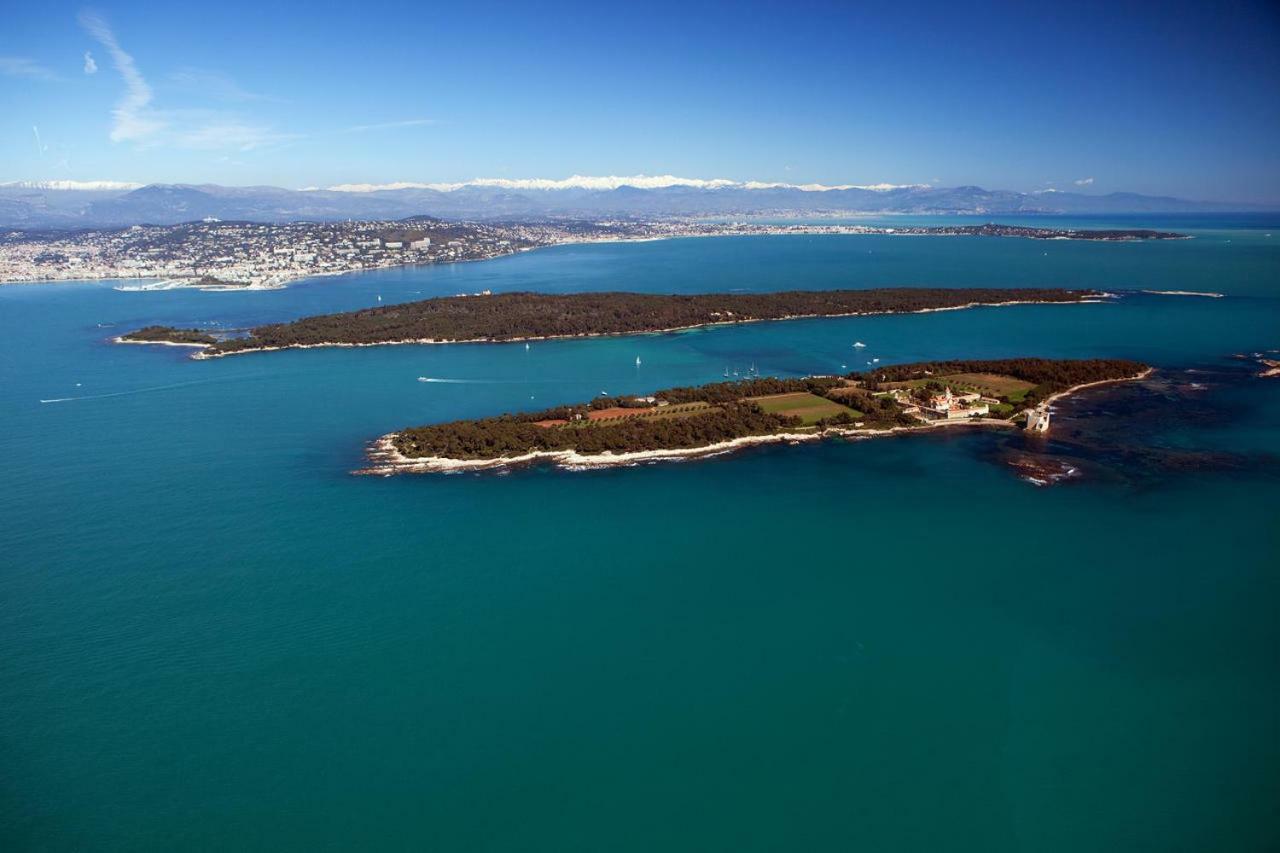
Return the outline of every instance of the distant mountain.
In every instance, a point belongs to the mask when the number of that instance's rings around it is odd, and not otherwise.
[[[1096,195],[1052,191],[1025,193],[968,186],[946,188],[917,185],[890,185],[829,187],[711,181],[666,177],[590,178],[576,177],[562,181],[488,179],[458,184],[347,185],[324,189],[292,190],[268,186],[230,187],[215,185],[157,184],[142,186],[112,182],[21,182],[0,185],[0,228],[67,228],[181,223],[209,218],[266,222],[359,219],[396,219],[419,215],[459,219],[507,219],[553,217],[649,217],[713,215],[950,214],[1002,215],[1236,212],[1263,209],[1252,205],[1214,203],[1123,193]]]

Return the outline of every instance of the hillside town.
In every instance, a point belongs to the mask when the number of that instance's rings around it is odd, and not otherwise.
[[[135,226],[131,228],[74,232],[10,233],[0,237],[0,281],[80,280],[85,279],[155,279],[158,287],[193,286],[205,289],[275,288],[300,278],[406,265],[485,259],[544,243],[518,228],[446,223],[435,219],[395,222],[296,223],[279,225],[209,221],[179,226]]]

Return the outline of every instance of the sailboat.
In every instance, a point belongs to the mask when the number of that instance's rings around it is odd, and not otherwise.
[[[378,295],[377,296],[377,300],[378,302],[382,302],[382,298],[380,294]]]
[[[853,348],[865,348],[866,344],[860,341],[858,341],[853,344]]]
[[[635,360],[635,364],[637,367],[641,366],[641,359],[638,355]]]
[[[526,342],[524,347],[527,352],[530,348],[530,347],[529,343]]]

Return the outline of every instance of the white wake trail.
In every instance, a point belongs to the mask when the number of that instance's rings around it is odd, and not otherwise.
[[[206,379],[144,388],[127,390],[100,394],[58,398],[40,399],[39,403],[46,404],[67,402],[74,401],[86,401],[133,395],[207,384],[219,381],[226,381],[219,379]]]

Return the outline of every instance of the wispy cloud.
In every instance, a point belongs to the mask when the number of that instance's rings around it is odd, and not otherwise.
[[[57,75],[51,70],[31,59],[23,57],[0,56],[0,75],[38,80],[57,80]]]
[[[345,133],[363,133],[373,131],[423,126],[438,124],[438,120],[422,118],[411,119],[349,126],[338,132]]]
[[[112,112],[113,120],[110,139],[115,142],[131,142],[145,146],[164,145],[197,150],[235,150],[245,152],[296,139],[298,135],[283,133],[265,123],[253,121],[227,111],[200,108],[158,109],[152,106],[154,92],[133,58],[122,46],[108,23],[97,13],[85,11],[79,15],[80,24],[109,54],[113,66],[124,81],[125,90]],[[255,100],[259,97],[240,88],[229,78],[217,72],[186,68],[167,79],[188,91],[196,90],[220,100]],[[85,58],[85,73],[98,67],[87,52]]]
[[[209,116],[205,121],[194,124],[188,129],[176,131],[173,135],[173,142],[181,147],[200,150],[220,150],[231,149],[246,152],[295,140],[301,136],[277,131],[269,126],[236,120],[230,117]]]
[[[130,142],[145,146],[165,145],[194,150],[230,150],[246,152],[277,146],[305,138],[303,134],[283,132],[267,122],[257,121],[229,110],[191,107],[158,109],[153,104],[155,93],[130,53],[124,49],[107,21],[94,11],[83,11],[79,17],[80,24],[107,52],[115,69],[123,80],[125,89],[112,112],[113,122],[109,138],[115,142]],[[227,75],[215,70],[183,67],[163,78],[161,89],[165,94],[182,93],[196,100],[243,103],[275,100],[243,88]],[[434,119],[413,118],[386,122],[352,125],[312,136],[335,134],[356,134],[436,124]],[[94,73],[98,67],[92,56],[85,52],[85,74]]]
[[[133,57],[122,48],[106,21],[94,12],[82,11],[79,16],[80,25],[107,50],[117,71],[125,82],[125,92],[113,112],[114,123],[110,136],[113,141],[126,141],[145,142],[164,129],[165,123],[148,109],[153,97],[152,90],[137,67]]]
[[[1075,180],[1073,183],[1078,186],[1086,186],[1091,185],[1095,182],[1093,177],[1088,177]]]
[[[47,146],[43,143],[37,126],[33,125],[32,129],[34,134],[37,156],[42,159],[44,154],[47,150]]]
[[[167,76],[167,83],[175,90],[218,101],[235,102],[273,101],[278,100],[270,96],[250,91],[242,87],[228,75],[215,70],[188,67],[177,70]]]

